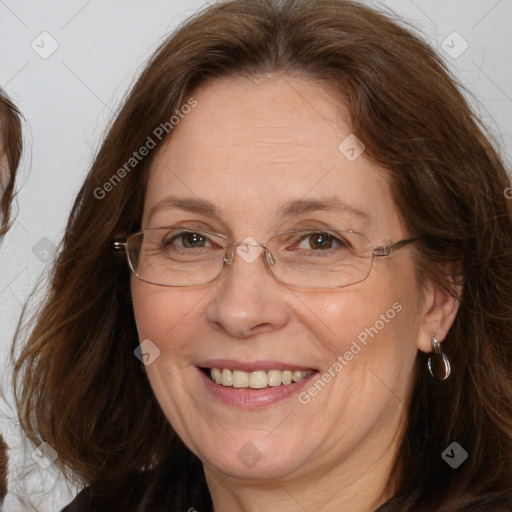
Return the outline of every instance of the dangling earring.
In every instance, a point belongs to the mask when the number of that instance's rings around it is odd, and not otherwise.
[[[451,368],[450,363],[447,357],[443,352],[441,346],[441,341],[437,339],[433,334],[432,336],[432,352],[428,360],[428,366],[431,376],[437,381],[442,381],[446,380],[449,376],[451,372]]]

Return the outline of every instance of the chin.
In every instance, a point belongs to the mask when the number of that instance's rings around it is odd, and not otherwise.
[[[259,432],[257,436],[264,439],[256,440],[256,435],[252,437],[253,441],[249,440],[247,435],[232,438],[228,443],[209,444],[209,446],[199,447],[197,454],[205,466],[236,478],[267,480],[271,478],[284,478],[302,469],[306,460],[310,459],[312,451],[308,455],[300,452],[305,449],[303,444],[295,447],[288,442],[286,447],[278,438],[270,441],[263,438],[269,434]]]

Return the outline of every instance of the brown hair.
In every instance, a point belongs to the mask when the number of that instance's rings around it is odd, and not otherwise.
[[[8,448],[2,436],[0,434],[0,501],[4,498],[7,493],[7,479],[8,463],[7,452]]]
[[[15,178],[22,152],[22,139],[21,114],[14,104],[0,91],[0,205],[0,237],[6,233],[9,227],[11,207],[14,194],[14,188]]]
[[[198,86],[218,77],[233,75],[251,77],[269,73],[294,73],[336,88],[351,113],[352,131],[366,144],[366,156],[387,169],[395,200],[410,234],[418,237],[416,261],[422,274],[452,290],[452,278],[443,272],[443,262],[457,262],[464,286],[457,318],[443,345],[453,365],[452,377],[441,385],[433,382],[425,370],[425,354],[418,354],[418,371],[406,430],[389,483],[396,497],[380,509],[393,511],[458,510],[472,502],[479,511],[494,498],[512,499],[512,342],[512,209],[503,192],[511,184],[499,155],[484,134],[443,62],[425,42],[382,14],[353,2],[342,0],[239,0],[220,2],[193,17],[160,47],[139,77],[107,134],[73,207],[46,297],[38,311],[29,338],[16,364],[18,415],[29,438],[46,440],[58,451],[61,468],[87,482],[121,480],[129,471],[154,465],[171,455],[177,440],[132,352],[138,343],[130,297],[129,270],[112,252],[111,237],[139,229],[146,181],[156,149],[99,198],[98,192],[147,140],[186,100]],[[455,440],[470,454],[464,464],[454,471],[441,458],[442,451]]]
[[[16,173],[21,156],[22,151],[21,114],[11,101],[0,91],[0,238],[4,236],[9,229],[11,206],[14,194],[14,186]],[[0,434],[0,500],[7,494],[7,469],[8,463],[7,452],[8,448],[2,436]]]

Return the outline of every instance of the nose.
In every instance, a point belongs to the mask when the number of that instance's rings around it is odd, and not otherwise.
[[[214,329],[223,331],[233,337],[246,338],[259,333],[270,332],[284,327],[289,321],[289,311],[287,305],[287,299],[289,292],[284,285],[275,280],[265,265],[262,258],[268,257],[260,246],[254,245],[241,244],[228,257],[228,267],[211,295],[211,302],[207,305],[206,312],[207,320]]]

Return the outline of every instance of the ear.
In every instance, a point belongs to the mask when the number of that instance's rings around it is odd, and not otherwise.
[[[449,272],[450,280],[452,284],[452,291],[455,292],[456,296],[439,284],[430,280],[428,284],[424,287],[423,313],[418,340],[418,349],[429,354],[432,350],[432,335],[441,341],[445,339],[456,317],[458,310],[463,287],[461,280],[455,277],[455,272]]]

